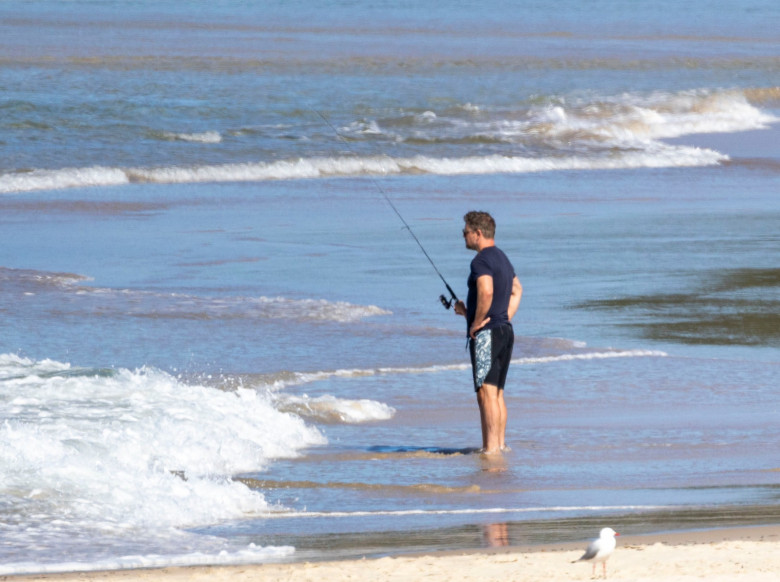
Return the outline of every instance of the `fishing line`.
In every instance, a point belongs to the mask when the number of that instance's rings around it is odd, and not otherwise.
[[[449,300],[444,294],[440,295],[439,300],[446,309],[450,309],[454,303],[458,301],[458,298],[416,235],[386,192],[377,181],[369,174],[368,178],[381,194],[401,221],[406,229],[415,241],[433,268],[444,284],[450,295]],[[334,133],[337,137],[349,150],[354,156],[356,154],[344,137],[338,131],[328,119],[319,110],[313,110]]]

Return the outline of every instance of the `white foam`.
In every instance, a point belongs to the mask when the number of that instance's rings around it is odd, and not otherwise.
[[[186,547],[209,553],[215,544],[206,537],[188,533],[183,529],[272,512],[262,494],[231,478],[238,473],[261,470],[274,459],[297,456],[302,448],[326,442],[322,434],[296,416],[278,411],[268,397],[248,388],[231,391],[184,383],[170,375],[153,369],[100,371],[74,369],[66,364],[48,361],[37,362],[7,354],[0,357],[0,493],[3,504],[18,520],[6,528],[11,540],[3,555],[13,555],[13,546],[40,553],[42,562],[60,562],[70,552],[88,551],[100,538],[123,539],[125,547],[137,547],[166,548],[177,555]]]
[[[666,138],[705,133],[724,133],[764,129],[779,119],[763,112],[749,103],[744,93],[737,91],[714,92],[700,91],[689,91],[676,94],[656,93],[644,99],[631,98],[638,103],[636,111],[647,124],[649,136],[653,138]]]
[[[477,113],[481,111],[481,108],[477,105],[471,103],[467,103],[460,106],[461,109],[472,113]]]
[[[565,354],[554,356],[526,358],[519,358],[511,361],[514,363],[525,365],[571,361],[580,360],[591,360],[617,358],[648,357],[668,357],[666,352],[654,350],[628,350],[626,351],[613,351]]]
[[[42,376],[54,373],[66,371],[71,369],[70,364],[58,362],[48,359],[40,361],[36,361],[13,354],[0,354],[0,381],[15,378],[29,376]]]
[[[697,166],[715,165],[730,158],[713,150],[681,146],[663,146],[659,144],[655,151],[631,152],[597,158],[578,156],[555,158],[537,158],[509,157],[497,155],[482,157],[450,158],[440,158],[436,159],[420,156],[411,159],[398,161],[399,173],[425,173],[443,175],[485,174],[506,173],[534,173],[551,171],[624,169]]]
[[[424,155],[410,157],[360,156],[313,157],[284,160],[190,166],[119,168],[103,167],[69,168],[0,174],[0,193],[26,192],[81,187],[120,185],[135,182],[170,183],[236,182],[414,174],[452,175],[701,166],[712,165],[728,160],[727,156],[714,150],[663,143],[663,139],[699,133],[731,132],[762,129],[780,120],[750,104],[743,91],[703,91],[655,92],[647,95],[630,93],[613,96],[592,96],[576,99],[558,99],[542,105],[531,105],[523,114],[513,111],[502,113],[484,112],[477,106],[468,103],[460,109],[467,112],[480,111],[479,119],[447,117],[430,110],[417,115],[410,137],[394,134],[386,136],[400,142],[406,139],[440,141],[480,138],[513,146],[532,143],[531,149],[546,153],[538,156],[500,155],[447,157]],[[222,138],[218,132],[170,133],[167,138],[217,144]],[[356,122],[344,131],[366,135],[382,135],[383,131],[374,120]]]
[[[0,564],[0,575],[13,575],[119,570],[128,569],[173,567],[178,566],[197,566],[254,564],[272,561],[277,561],[294,553],[294,548],[289,546],[263,547],[250,544],[246,548],[236,551],[222,551],[215,553],[196,552],[173,555],[130,555],[87,562],[62,561],[53,563],[29,562],[8,562]]]
[[[372,121],[366,121],[354,122],[341,130],[347,133],[352,133],[366,135],[380,135],[383,133],[376,121],[370,120]]]
[[[54,190],[85,187],[122,185],[130,183],[127,172],[120,168],[116,168],[95,166],[83,168],[68,168],[52,170],[39,169],[28,172],[14,172],[0,175],[0,194],[19,192],[28,192],[40,190]]]
[[[677,93],[657,92],[646,95],[628,93],[610,97],[598,97],[532,107],[525,119],[500,125],[508,137],[530,133],[541,135],[552,143],[573,141],[605,147],[633,148],[657,150],[666,146],[654,143],[655,140],[702,133],[720,133],[764,129],[779,119],[760,110],[749,103],[744,93],[736,91],[685,91]]]
[[[524,514],[531,513],[575,513],[589,512],[602,513],[608,511],[654,511],[674,508],[677,506],[661,505],[627,505],[599,506],[592,505],[588,506],[561,506],[517,507],[476,508],[429,510],[423,509],[399,510],[315,512],[298,511],[282,512],[272,515],[274,519],[297,518],[339,518],[389,516],[436,515]]]
[[[338,301],[330,301],[323,299],[293,299],[282,297],[213,297],[182,294],[163,294],[138,291],[117,291],[108,289],[90,288],[90,292],[105,294],[124,295],[129,304],[123,307],[126,313],[153,315],[157,317],[207,317],[213,319],[237,317],[264,319],[286,319],[300,321],[351,323],[370,317],[392,314],[391,312],[374,305],[360,305]]]
[[[219,143],[222,141],[222,137],[220,133],[216,131],[206,131],[208,132],[194,133],[184,133],[164,132],[163,135],[164,139],[210,144],[215,143]]]
[[[337,398],[331,395],[326,395],[318,397],[311,397],[305,394],[300,396],[281,394],[276,396],[277,407],[283,411],[289,411],[303,417],[318,422],[332,423],[336,422],[354,424],[375,421],[387,420],[395,416],[395,409],[381,402],[365,399],[354,400]]]
[[[253,305],[262,315],[272,318],[316,320],[348,323],[353,322],[369,317],[384,315],[390,315],[392,312],[373,305],[358,305],[345,302],[334,302],[321,299],[292,299],[281,297],[272,298],[260,297],[259,298],[241,299],[242,308],[247,310],[251,314]]]
[[[272,162],[230,164],[190,167],[172,167],[151,169],[143,168],[132,169],[127,171],[130,180],[140,182],[169,183],[232,182],[307,179],[340,176],[375,175],[400,173],[400,165],[390,158],[380,156],[366,157],[343,156],[332,158],[305,158]]]
[[[371,317],[391,314],[391,312],[374,305],[359,305],[341,301],[330,301],[323,299],[293,299],[282,297],[251,297],[237,296],[215,297],[176,293],[162,293],[147,291],[94,287],[77,284],[91,279],[79,275],[26,270],[4,269],[0,266],[0,280],[19,283],[26,289],[36,292],[39,286],[55,286],[66,292],[70,291],[78,295],[87,296],[113,297],[112,308],[119,312],[130,315],[164,317],[199,317],[212,319],[229,318],[287,319],[301,321],[352,323]]]
[[[495,155],[454,158],[439,158],[416,156],[412,158],[364,157],[315,158],[265,163],[250,163],[184,167],[114,169],[98,168],[69,169],[0,175],[0,193],[25,192],[83,187],[120,185],[133,182],[168,183],[247,182],[365,176],[382,176],[411,174],[454,175],[508,173],[528,173],[571,170],[627,169],[649,167],[673,167],[714,165],[729,158],[713,150],[689,147],[659,145],[655,151],[623,153],[598,158],[575,156],[556,158],[532,158]]]
[[[428,366],[392,367],[341,369],[326,371],[304,372],[294,372],[269,380],[263,387],[273,391],[279,391],[291,386],[298,386],[334,378],[355,378],[387,375],[410,374],[429,374],[451,371],[470,370],[471,364],[467,362]],[[552,356],[526,357],[513,359],[512,363],[518,365],[531,365],[584,360],[592,360],[618,358],[649,357],[668,357],[666,352],[655,350],[595,350],[585,352],[561,354]]]

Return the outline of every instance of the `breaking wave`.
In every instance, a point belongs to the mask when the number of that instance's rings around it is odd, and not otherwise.
[[[0,194],[143,183],[253,182],[363,176],[491,174],[702,166],[714,165],[728,160],[728,156],[710,149],[664,143],[664,139],[696,134],[742,131],[765,128],[779,120],[757,108],[754,103],[773,104],[777,99],[777,88],[736,91],[699,91],[603,96],[546,98],[542,103],[529,102],[507,110],[488,111],[472,103],[442,111],[406,112],[396,118],[366,119],[346,124],[338,136],[356,141],[377,140],[409,145],[434,144],[427,154],[386,156],[365,154],[306,156],[286,159],[151,167],[118,167],[111,165],[9,171],[0,175]],[[160,132],[160,139],[218,144],[223,140],[219,131],[196,133]],[[483,155],[462,155],[480,144],[489,148]]]
[[[252,561],[291,553],[292,548],[251,546],[230,550],[225,540],[193,534],[186,529],[223,520],[265,515],[273,510],[262,494],[231,478],[238,473],[265,468],[276,459],[297,457],[304,448],[326,442],[323,435],[298,417],[278,411],[264,394],[246,388],[229,391],[182,381],[157,369],[78,370],[65,363],[48,360],[37,361],[10,354],[0,355],[0,494],[5,515],[16,517],[5,524],[5,556],[25,555],[30,564],[5,559],[0,573],[67,569],[83,555],[91,556],[89,562],[112,568],[157,565]],[[106,562],[94,532],[108,548],[119,539],[134,551]]]
[[[364,157],[311,158],[289,161],[212,165],[191,167],[137,168],[128,169],[99,167],[44,170],[0,175],[0,193],[12,193],[103,186],[116,186],[142,182],[164,184],[181,183],[244,182],[366,176],[411,175],[427,174],[440,175],[492,174],[497,173],[527,173],[570,170],[591,170],[697,166],[713,165],[728,160],[727,156],[712,150],[692,147],[659,146],[655,152],[626,153],[597,159],[585,157],[545,158],[540,159],[495,155],[483,157],[441,158],[418,156],[412,158]]]
[[[276,407],[283,412],[289,412],[314,422],[330,424],[339,423],[353,424],[372,421],[388,420],[394,416],[395,409],[381,402],[365,399],[353,400],[337,398],[331,395],[325,395],[317,397],[291,395],[287,394],[278,394],[274,399]]]
[[[215,131],[206,131],[208,132],[194,133],[185,133],[163,132],[159,135],[162,139],[172,141],[179,141],[199,143],[209,144],[213,144],[222,142],[222,137],[220,133]]]

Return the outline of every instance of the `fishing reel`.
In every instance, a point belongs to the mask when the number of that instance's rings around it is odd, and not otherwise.
[[[449,299],[443,294],[438,297],[443,306],[448,310],[458,301],[458,299],[451,287],[445,282],[442,276],[442,279],[450,295]]]

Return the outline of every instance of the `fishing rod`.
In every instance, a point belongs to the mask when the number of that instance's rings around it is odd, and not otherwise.
[[[444,294],[439,296],[439,300],[446,309],[450,309],[455,302],[460,301],[454,292],[416,235],[386,192],[381,186],[370,174],[368,178],[382,195],[392,209],[401,221],[406,229],[415,241],[433,268],[444,284],[450,296],[448,299]],[[337,137],[353,154],[355,153],[346,140],[326,117],[319,110],[313,110],[334,133]]]

